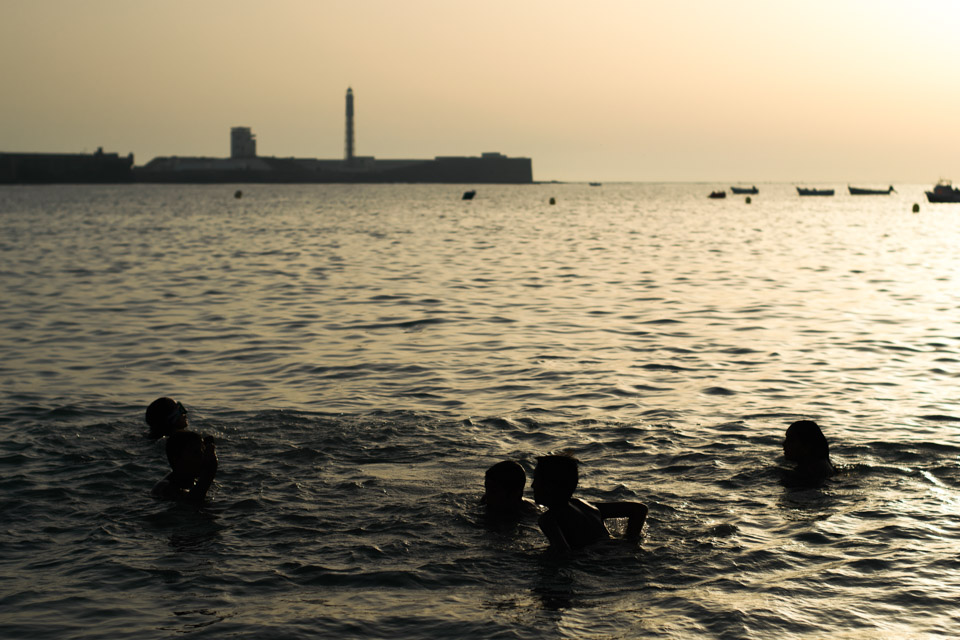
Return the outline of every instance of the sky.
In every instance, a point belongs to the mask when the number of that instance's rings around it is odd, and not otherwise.
[[[848,182],[853,184],[932,183],[942,177],[960,180],[960,0],[595,0],[488,0],[480,4],[447,0],[0,0],[0,152],[133,152],[138,166],[159,155],[228,157],[230,127],[249,126],[255,133],[260,156],[340,158],[344,149],[344,97],[348,86],[355,92],[356,154],[386,159],[478,154],[491,151],[532,158],[535,180],[612,181]]]

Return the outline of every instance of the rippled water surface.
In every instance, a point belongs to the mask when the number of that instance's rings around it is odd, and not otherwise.
[[[920,185],[901,185],[893,196],[863,197],[799,198],[791,185],[762,185],[752,202],[706,199],[718,185],[670,184],[480,186],[475,201],[459,200],[467,186],[245,186],[240,200],[228,186],[0,187],[0,545],[0,620],[5,638],[278,637],[861,638],[954,637],[960,625],[960,407],[956,385],[960,367],[960,205],[926,205]],[[493,527],[477,504],[485,468],[503,458],[519,458],[530,471],[537,455],[568,450],[582,461],[580,493],[589,500],[643,500],[651,509],[641,543],[616,539],[567,557],[550,554],[535,522]],[[159,395],[171,395],[188,405],[192,427],[217,438],[221,466],[211,497],[203,508],[154,501],[148,490],[167,470],[162,444],[144,439],[143,410]],[[841,473],[818,490],[785,488],[780,443],[787,423],[812,418],[823,426]]]

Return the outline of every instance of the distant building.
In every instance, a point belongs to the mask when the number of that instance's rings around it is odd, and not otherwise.
[[[231,130],[231,158],[237,159],[240,158],[256,158],[256,141],[255,136],[249,127],[233,127]]]

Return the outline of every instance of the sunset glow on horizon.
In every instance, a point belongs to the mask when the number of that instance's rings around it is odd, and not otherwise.
[[[264,156],[338,158],[344,153],[344,93],[351,86],[356,96],[356,153],[384,159],[501,153],[532,158],[536,180],[677,181],[848,181],[881,184],[904,182],[933,183],[939,176],[960,180],[960,137],[953,120],[960,111],[960,88],[953,71],[960,54],[960,5],[943,0],[869,2],[853,0],[771,3],[760,0],[656,2],[644,1],[487,3],[475,6],[428,0],[405,2],[224,1],[147,3],[47,0],[5,3],[0,10],[0,82],[5,98],[0,105],[0,151],[91,152],[97,148],[136,156],[137,165],[166,155],[223,157],[229,154],[229,128],[251,126]]]

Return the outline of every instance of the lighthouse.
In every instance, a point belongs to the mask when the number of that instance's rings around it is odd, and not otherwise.
[[[351,163],[354,159],[355,154],[354,139],[354,109],[352,88],[348,88],[346,95],[346,118],[345,141],[345,147],[344,158],[347,163]]]

